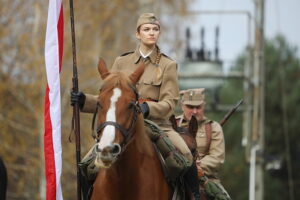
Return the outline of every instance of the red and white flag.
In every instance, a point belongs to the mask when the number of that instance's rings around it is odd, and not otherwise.
[[[61,180],[62,164],[61,132],[61,107],[60,84],[60,74],[62,62],[63,44],[63,11],[62,0],[49,0],[48,14],[46,35],[45,44],[45,59],[47,78],[47,85],[45,97],[44,124],[45,128],[44,137],[45,172],[46,176],[46,200],[62,200]]]

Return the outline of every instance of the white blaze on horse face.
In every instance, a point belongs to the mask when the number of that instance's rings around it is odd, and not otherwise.
[[[98,145],[99,149],[101,150],[107,146],[110,146],[113,142],[115,139],[115,126],[109,125],[108,125],[104,128],[102,136]],[[113,90],[113,94],[110,99],[110,107],[106,115],[106,121],[109,121],[116,122],[116,103],[121,95],[122,93],[120,89],[118,88],[114,88]]]

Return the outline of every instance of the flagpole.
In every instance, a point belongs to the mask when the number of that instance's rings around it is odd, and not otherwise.
[[[76,102],[73,108],[73,118],[75,127],[74,132],[75,130],[76,146],[76,157],[77,177],[77,200],[81,200],[81,183],[79,167],[79,163],[81,159],[80,152],[80,119],[79,112],[80,114],[79,106],[78,102]],[[77,71],[76,52],[75,32],[73,5],[73,0],[69,0],[70,4],[70,16],[71,26],[72,44],[73,64],[73,79],[72,77],[73,86],[72,91],[77,93],[78,91],[78,75]]]

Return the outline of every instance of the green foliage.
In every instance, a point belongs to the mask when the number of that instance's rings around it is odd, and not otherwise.
[[[299,173],[295,172],[300,166],[300,162],[297,162],[297,156],[300,152],[297,143],[300,137],[297,133],[300,128],[298,120],[300,117],[299,109],[300,111],[300,95],[299,91],[300,83],[300,72],[299,59],[297,56],[297,49],[289,45],[283,36],[278,36],[265,42],[265,163],[270,162],[270,158],[276,158],[283,159],[283,167],[279,170],[273,170],[265,171],[265,199],[288,199],[289,196],[288,191],[287,154],[287,148],[290,147],[290,153],[292,164],[295,197],[300,196],[300,191],[295,190],[299,185]],[[245,148],[241,146],[242,132],[242,114],[237,114],[224,126],[224,131],[226,142],[226,160],[222,172],[222,180],[233,199],[248,199],[249,167],[245,158]],[[243,97],[243,90],[241,82],[237,80],[228,80],[221,91],[221,97],[223,102],[232,104],[238,99]],[[232,68],[233,71],[242,70],[246,60],[246,50],[237,59],[235,64]],[[286,131],[289,135],[289,144],[286,140]],[[214,114],[213,116],[218,120],[218,115]],[[284,118],[284,111],[286,111],[286,118]]]
[[[282,180],[274,178],[274,174],[270,173],[265,173],[265,199],[278,200],[287,199],[289,198],[284,198],[282,197],[287,197],[288,193],[287,189],[282,185],[287,184],[282,181]]]
[[[299,184],[300,174],[295,172],[300,166],[296,159],[300,152],[300,150],[297,146],[297,142],[300,138],[299,137],[298,131],[300,127],[298,120],[300,116],[299,109],[300,111],[300,95],[299,91],[300,81],[300,70],[299,59],[297,56],[297,49],[289,45],[282,35],[277,37],[267,42],[265,47],[266,57],[266,118],[265,122],[266,130],[265,134],[266,154],[279,157],[280,158],[285,158],[282,169],[278,171],[275,175],[269,177],[267,176],[265,185],[274,184],[274,187],[280,185],[281,189],[287,191],[276,195],[284,199],[289,198],[288,193],[287,158],[288,148],[290,148],[290,154],[292,163],[294,187],[296,197],[300,195],[300,191],[295,189]],[[273,191],[270,190],[265,192],[267,193]],[[286,111],[286,117],[283,116]],[[289,142],[288,140],[287,133],[289,136]]]

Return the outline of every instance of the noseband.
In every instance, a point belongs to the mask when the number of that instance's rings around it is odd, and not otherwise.
[[[123,142],[121,144],[122,152],[123,152],[125,148],[123,148],[124,146],[128,144],[129,141],[132,137],[134,126],[136,123],[138,115],[141,111],[140,107],[138,103],[139,96],[137,90],[135,86],[131,85],[129,85],[130,87],[134,92],[136,97],[135,101],[133,101],[129,104],[133,105],[131,107],[133,114],[133,118],[128,129],[124,128],[125,127],[121,125],[116,122],[112,121],[106,121],[102,123],[97,126],[96,133],[94,131],[94,125],[96,116],[98,112],[98,107],[99,109],[100,105],[101,104],[97,103],[97,107],[95,112],[94,113],[92,125],[93,135],[92,133],[93,138],[97,140],[98,143],[100,139],[99,137],[102,130],[108,125],[113,126],[121,132],[124,138]]]

